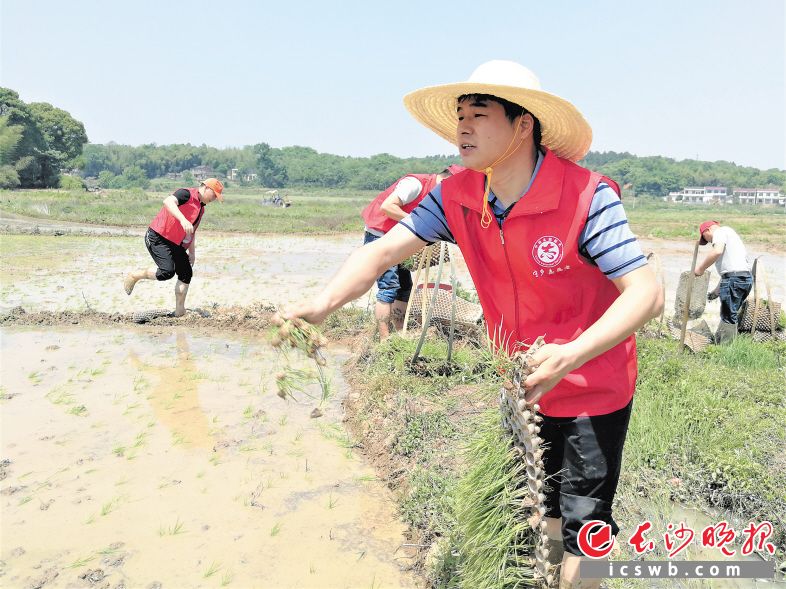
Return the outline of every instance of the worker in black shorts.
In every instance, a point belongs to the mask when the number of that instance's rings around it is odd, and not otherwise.
[[[145,236],[145,244],[156,266],[130,273],[124,278],[124,289],[129,296],[138,281],[143,279],[165,281],[177,275],[175,290],[176,307],[174,315],[179,317],[185,314],[185,300],[192,275],[192,266],[195,261],[195,233],[201,221],[205,206],[217,199],[223,202],[223,184],[215,178],[210,178],[203,181],[198,188],[180,188],[164,199],[164,205],[150,225]]]

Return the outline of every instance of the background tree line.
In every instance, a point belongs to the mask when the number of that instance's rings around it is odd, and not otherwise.
[[[381,190],[406,173],[435,173],[452,163],[460,163],[459,157],[438,155],[418,158],[400,158],[385,153],[367,157],[351,157],[322,153],[308,147],[297,146],[274,148],[264,143],[241,148],[219,149],[207,146],[177,145],[157,146],[153,144],[134,147],[113,144],[84,146],[84,176],[98,176],[105,171],[117,176],[142,173],[149,179],[185,171],[199,165],[209,165],[218,175],[225,176],[235,167],[241,175],[257,174],[257,179],[251,183],[268,187],[301,186]],[[626,152],[590,152],[580,163],[612,178],[638,195],[662,196],[687,186],[761,187],[774,186],[786,194],[786,171],[774,169],[764,170],[723,161],[676,160],[660,156],[639,157]]]
[[[438,155],[416,158],[399,158],[386,153],[367,157],[352,157],[321,153],[309,147],[295,146],[274,148],[265,143],[235,148],[220,149],[206,145],[196,146],[188,144],[131,146],[114,144],[88,144],[84,126],[65,111],[46,103],[25,104],[13,90],[0,87],[0,188],[33,188],[82,186],[81,180],[70,176],[61,176],[61,172],[78,167],[83,178],[94,178],[101,188],[148,188],[151,180],[182,173],[181,182],[191,184],[194,180],[188,171],[197,166],[209,166],[219,177],[227,177],[232,170],[237,170],[239,184],[251,184],[274,188],[298,186],[381,190],[406,173],[435,173],[453,163],[460,163],[457,156]],[[662,196],[686,186],[766,187],[775,186],[786,192],[786,170],[762,170],[723,161],[676,160],[660,156],[638,157],[626,152],[591,152],[579,163],[607,175],[638,195]]]
[[[83,146],[88,140],[83,124],[75,119],[67,112],[46,103],[24,103],[15,91],[0,87],[0,188],[36,188],[55,187],[59,185],[61,172],[79,165]]]

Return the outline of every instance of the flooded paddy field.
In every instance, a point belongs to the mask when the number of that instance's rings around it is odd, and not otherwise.
[[[334,393],[319,420],[308,417],[314,403],[298,404],[277,398],[273,374],[278,360],[265,342],[254,336],[194,333],[185,327],[2,327],[0,343],[3,362],[0,419],[2,434],[0,585],[11,587],[402,587],[416,584],[399,566],[404,527],[396,518],[394,500],[357,453],[341,422],[340,400],[346,388],[338,370],[343,354],[334,351],[329,359]]]
[[[285,305],[315,295],[360,242],[360,235],[292,237],[209,233],[201,234],[187,308],[209,310],[211,320],[193,314],[140,326],[127,322],[133,312],[172,308],[174,282],[141,281],[130,298],[121,288],[125,272],[152,264],[140,235],[68,234],[0,235],[0,315],[22,306],[28,313],[51,312],[54,320],[13,320],[0,325],[0,520],[0,587],[145,587],[411,587],[423,583],[403,571],[408,565],[404,523],[397,519],[395,498],[383,487],[344,428],[340,403],[347,390],[338,370],[346,356],[339,350],[329,350],[334,394],[320,419],[309,419],[314,403],[286,403],[277,397],[274,376],[281,363],[263,337],[264,322],[233,326],[232,311],[268,303]],[[659,253],[667,280],[667,315],[671,314],[679,272],[690,269],[692,243],[642,239],[643,250]],[[752,256],[762,253],[774,299],[782,301],[786,290],[786,255],[780,250],[750,248]],[[708,304],[709,323],[717,323],[718,301]],[[459,281],[471,284],[459,258]],[[354,304],[365,307],[374,301],[367,293]]]
[[[130,298],[122,289],[122,279],[128,271],[152,266],[153,262],[145,248],[142,236],[127,237],[28,235],[7,235],[0,235],[3,258],[0,264],[0,313],[19,305],[30,311],[90,310],[126,313],[153,308],[174,308],[174,279],[166,282],[140,281]],[[317,293],[343,261],[360,242],[352,236],[333,238],[209,235],[200,237],[194,274],[186,303],[188,307],[206,307],[215,303],[223,306],[248,305],[265,299],[286,304]]]
[[[0,266],[0,314],[20,305],[28,311],[91,311],[128,313],[153,309],[172,309],[174,305],[174,280],[166,282],[140,281],[129,298],[122,289],[122,279],[129,270],[148,267],[152,264],[141,235],[137,236],[60,235],[22,235],[0,234],[0,247],[4,254]],[[186,303],[188,308],[207,308],[215,304],[222,306],[245,306],[266,300],[285,305],[317,294],[344,261],[361,243],[361,236],[281,236],[238,234],[206,234],[200,238],[192,283]],[[654,252],[659,256],[666,284],[666,314],[673,314],[675,294],[680,273],[690,269],[693,245],[687,242],[641,239],[640,243],[645,253]],[[761,267],[766,271],[773,299],[783,301],[786,297],[786,251],[749,246],[749,258],[760,257]],[[452,245],[456,260],[458,280],[466,287],[472,284],[460,255]],[[716,300],[707,304],[706,319],[713,328],[718,323],[720,303]],[[355,302],[365,307],[371,300],[366,295]],[[713,267],[710,288],[719,280]],[[762,279],[760,296],[766,298],[766,289]],[[699,255],[701,260],[707,248],[702,248]]]

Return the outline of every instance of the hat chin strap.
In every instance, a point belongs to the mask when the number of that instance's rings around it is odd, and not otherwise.
[[[486,176],[486,180],[482,206],[482,211],[480,223],[482,228],[485,229],[491,225],[492,217],[488,201],[488,197],[490,190],[490,185],[493,172],[493,167],[505,160],[516,152],[523,142],[523,139],[517,144],[515,148],[511,149],[518,135],[523,117],[523,113],[519,118],[514,134],[508,146],[503,154],[489,166],[484,169]]]

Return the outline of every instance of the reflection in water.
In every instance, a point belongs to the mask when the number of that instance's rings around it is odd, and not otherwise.
[[[185,331],[179,329],[176,336],[177,358],[174,366],[158,366],[142,362],[134,351],[129,351],[129,359],[132,365],[147,377],[152,377],[154,387],[148,398],[158,422],[171,431],[174,443],[180,443],[197,448],[210,448],[212,444],[207,418],[199,402],[197,385],[200,375],[190,352],[188,338]]]

